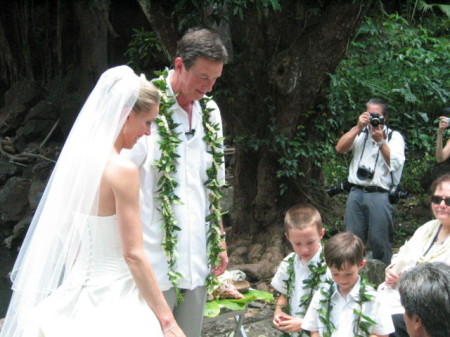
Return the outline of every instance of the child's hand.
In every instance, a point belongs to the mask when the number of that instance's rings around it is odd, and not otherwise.
[[[286,315],[281,318],[278,329],[285,332],[290,333],[298,332],[303,331],[301,327],[303,319]]]
[[[279,329],[280,323],[288,317],[291,317],[285,313],[284,312],[280,310],[279,313],[275,313],[273,321],[274,326],[278,329]]]

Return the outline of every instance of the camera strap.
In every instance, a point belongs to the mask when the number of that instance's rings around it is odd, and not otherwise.
[[[369,126],[366,126],[362,132],[366,133],[364,141],[363,149],[358,163],[358,167],[359,167],[364,153],[368,137],[369,133]],[[389,142],[392,137],[393,132],[390,128],[386,126],[387,136],[387,141]],[[373,169],[373,171],[375,171],[378,159],[379,158],[380,148],[378,148],[378,150],[376,158]],[[391,171],[391,175],[392,183],[394,183],[392,172]]]
[[[362,158],[364,154],[365,149],[368,138],[369,132],[368,126],[366,126],[366,128],[362,131],[366,133],[364,141],[363,149],[360,156],[358,164],[358,167],[360,167],[360,165]],[[374,165],[373,170],[374,171],[375,171],[378,159],[379,158],[380,148],[378,148],[378,150]]]

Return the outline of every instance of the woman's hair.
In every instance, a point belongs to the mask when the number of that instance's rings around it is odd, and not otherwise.
[[[443,174],[434,180],[430,187],[429,193],[430,191],[430,196],[434,195],[435,192],[438,187],[445,182],[450,182],[450,174]]]
[[[228,58],[228,54],[224,45],[218,34],[208,29],[193,28],[193,29],[188,30],[178,43],[176,53],[176,57],[181,57],[184,65],[186,69],[190,69],[194,65],[197,58],[201,57],[218,62],[226,63]]]
[[[350,232],[342,232],[331,237],[327,242],[324,248],[324,255],[326,263],[329,268],[333,267],[339,270],[347,266],[351,266],[360,265],[364,258],[365,248],[363,241],[356,235]]]
[[[140,85],[139,94],[135,103],[133,109],[138,113],[149,110],[151,106],[156,104],[159,105],[160,101],[160,95],[159,91],[154,84],[150,82],[146,79],[144,75],[141,75],[140,80]]]

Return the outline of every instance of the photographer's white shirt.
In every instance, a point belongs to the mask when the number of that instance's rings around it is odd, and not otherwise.
[[[207,147],[203,138],[205,134],[202,122],[202,111],[199,102],[195,100],[192,113],[192,128],[195,132],[188,135],[184,134],[190,131],[187,113],[176,103],[171,108],[174,122],[179,124],[175,130],[179,133],[180,143],[177,148],[178,164],[175,178],[178,183],[175,192],[183,204],[173,206],[176,222],[181,229],[178,233],[177,256],[176,271],[182,274],[179,284],[179,288],[191,290],[204,285],[210,269],[208,265],[207,254],[207,224],[204,219],[209,213],[209,204],[207,190],[204,184],[207,180],[206,169],[212,165],[212,155],[207,152]],[[141,217],[143,228],[144,247],[150,262],[157,276],[161,291],[169,290],[173,286],[167,277],[168,265],[165,253],[162,248],[161,244],[163,240],[163,225],[158,197],[158,182],[161,175],[154,165],[161,155],[159,144],[161,138],[157,130],[156,123],[152,123],[151,136],[142,136],[132,150],[123,150],[121,154],[134,161],[140,168],[141,200]],[[212,100],[208,102],[208,107],[213,109],[211,117],[213,123],[218,123],[220,128],[217,136],[221,138],[223,134],[220,112],[216,103]],[[220,182],[225,182],[225,169],[224,164],[220,167],[218,178]],[[167,80],[169,88],[168,94],[174,94]]]
[[[389,191],[392,184],[391,171],[396,185],[399,184],[405,160],[404,150],[405,148],[405,143],[401,134],[384,126],[384,131],[386,135],[386,143],[389,147],[390,151],[390,165],[387,164],[381,152],[380,148],[372,138],[366,127],[357,137],[356,137],[350,149],[353,153],[353,157],[349,169],[349,174],[348,179],[350,183],[365,186],[377,186]],[[358,168],[363,166],[374,172],[373,179],[359,179],[357,175]],[[388,132],[393,132],[389,140],[387,136]]]

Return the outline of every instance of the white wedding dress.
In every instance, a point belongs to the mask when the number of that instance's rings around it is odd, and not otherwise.
[[[30,337],[120,337],[130,336],[135,337],[152,337],[163,336],[159,322],[140,294],[122,254],[122,248],[119,233],[117,217],[113,216],[101,217],[89,216],[78,257],[73,268],[65,282],[43,301],[35,307],[30,319],[31,323],[27,324],[25,336]]]

